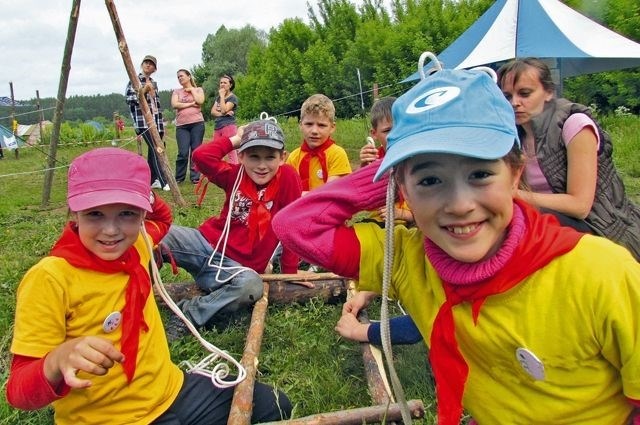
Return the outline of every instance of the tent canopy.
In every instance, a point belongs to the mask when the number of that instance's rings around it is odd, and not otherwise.
[[[640,66],[640,45],[606,28],[575,11],[557,0],[497,0],[488,10],[442,53],[436,56],[445,68],[459,69],[491,64],[516,58],[535,57],[546,59],[557,59],[560,78],[577,75]],[[419,71],[408,77],[403,81],[412,81],[420,78]],[[427,63],[425,68],[432,68]]]

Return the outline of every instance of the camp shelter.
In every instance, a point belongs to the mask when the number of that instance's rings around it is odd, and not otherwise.
[[[0,146],[4,149],[13,149],[24,146],[26,142],[22,138],[18,136],[14,136],[14,134],[7,128],[1,125],[0,126]]]
[[[25,125],[23,124],[18,124],[17,135],[24,139],[27,145],[35,145],[41,142],[41,136],[40,132],[42,127],[43,131],[54,124],[50,121],[46,120],[39,123]]]
[[[560,82],[565,77],[640,66],[640,44],[626,38],[593,21],[557,0],[498,0],[459,37],[437,56],[445,68],[461,69],[484,65],[489,65],[516,58],[533,57],[548,59],[555,63]],[[420,78],[420,73],[416,72],[403,81],[412,81]],[[426,63],[425,71],[434,65]]]

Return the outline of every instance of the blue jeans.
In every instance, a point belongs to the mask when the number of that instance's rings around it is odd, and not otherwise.
[[[178,147],[178,152],[176,160],[176,166],[175,173],[176,181],[180,182],[185,180],[188,166],[190,166],[190,180],[193,182],[199,180],[200,174],[196,169],[193,163],[192,158],[193,151],[202,144],[205,131],[205,126],[204,122],[198,122],[187,124],[176,127],[176,139]]]
[[[178,305],[187,317],[197,326],[204,326],[216,315],[235,312],[252,305],[263,296],[263,283],[258,273],[249,268],[237,269],[241,264],[214,251],[211,245],[197,229],[182,226],[172,225],[168,233],[161,242],[169,249],[177,265],[187,271],[193,278],[198,287],[208,294],[181,301]],[[209,261],[212,256],[211,262],[214,266],[209,265]],[[222,262],[221,267],[217,267]]]

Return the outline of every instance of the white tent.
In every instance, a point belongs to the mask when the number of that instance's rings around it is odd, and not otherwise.
[[[491,64],[515,58],[532,57],[556,59],[560,78],[577,75],[640,66],[640,44],[626,38],[604,27],[556,0],[498,0],[473,24],[457,39],[438,56],[438,60],[447,68],[459,69]],[[403,81],[409,81],[421,78],[418,71]],[[426,64],[425,68],[432,68],[431,64]]]

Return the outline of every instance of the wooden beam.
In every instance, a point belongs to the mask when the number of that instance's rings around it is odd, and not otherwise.
[[[227,425],[249,425],[251,422],[253,403],[253,394],[258,363],[258,357],[260,352],[264,329],[269,297],[269,288],[267,284],[264,284],[263,295],[261,299],[256,302],[253,309],[250,326],[248,332],[245,347],[241,361],[242,366],[246,369],[247,377],[235,387]]]
[[[283,281],[296,281],[305,282],[321,280],[340,280],[345,278],[340,276],[333,273],[298,273],[294,274],[260,274],[261,277],[264,282]]]
[[[289,304],[294,302],[303,303],[315,298],[319,298],[328,303],[333,303],[344,302],[347,290],[347,280],[343,278],[339,280],[319,280],[313,281],[313,288],[299,285],[291,281],[272,281],[268,283],[269,291],[270,304]],[[205,294],[199,287],[192,282],[181,282],[177,283],[165,283],[164,286],[174,301],[201,296]],[[157,296],[158,303],[164,302]]]
[[[365,407],[333,412],[321,413],[300,418],[282,421],[264,423],[263,425],[358,425],[376,423],[388,423],[391,421],[402,421],[402,416],[399,405],[396,403],[388,405],[384,405]],[[422,400],[410,400],[408,403],[412,418],[417,419],[424,417],[424,406]]]
[[[138,95],[138,100],[146,122],[148,125],[148,130],[153,140],[159,161],[160,166],[170,187],[174,201],[180,206],[188,206],[181,194],[168,160],[166,153],[165,148],[143,92],[140,88],[140,82],[136,71],[131,60],[128,47],[115,5],[113,0],[105,0],[105,4],[108,10],[112,23],[118,44],[119,49],[128,75],[133,88]]]

